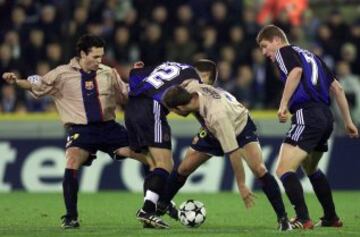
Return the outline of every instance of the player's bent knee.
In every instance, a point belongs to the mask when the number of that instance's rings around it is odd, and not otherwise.
[[[307,176],[309,176],[313,174],[317,171],[317,167],[304,167],[303,165],[303,170]]]
[[[71,169],[78,169],[81,165],[80,160],[75,157],[75,156],[70,155],[66,157],[66,168]]]
[[[129,157],[133,158],[135,152],[132,152],[129,147],[122,147],[116,150],[116,155],[123,157]]]
[[[85,163],[89,158],[89,152],[86,151],[80,148],[75,147],[71,147],[66,150],[66,168],[71,169],[79,169],[83,163]]]
[[[264,164],[259,164],[255,166],[253,170],[254,175],[258,178],[264,176],[267,171],[266,166],[265,168]]]
[[[186,167],[186,166],[180,164],[180,165],[177,170],[178,173],[183,176],[189,176],[193,171],[190,167]]]
[[[276,174],[278,178],[279,176],[279,178],[284,174],[289,171],[285,166],[283,166],[279,165],[276,170]]]

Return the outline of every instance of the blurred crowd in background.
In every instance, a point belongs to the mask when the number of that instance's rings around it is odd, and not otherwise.
[[[337,6],[322,17],[318,16],[307,0],[259,0],[255,1],[237,0],[80,0],[0,0],[0,74],[6,71],[15,71],[21,78],[34,74],[43,75],[58,65],[66,63],[74,56],[76,40],[84,33],[92,33],[103,37],[106,42],[106,55],[103,62],[117,68],[124,81],[134,61],[141,60],[147,65],[154,65],[166,61],[175,61],[192,64],[196,59],[207,58],[218,62],[219,74],[217,85],[232,93],[239,100],[251,109],[276,109],[281,95],[281,88],[276,69],[262,55],[256,44],[255,37],[262,25],[272,23],[281,27],[287,33],[291,43],[309,49],[322,57],[329,67],[333,70],[344,87],[350,103],[355,121],[360,122],[360,18],[347,19]],[[12,85],[7,85],[0,79],[0,109],[1,113],[18,112],[33,112],[52,111],[54,108],[50,98],[35,100],[26,92],[18,90]]]

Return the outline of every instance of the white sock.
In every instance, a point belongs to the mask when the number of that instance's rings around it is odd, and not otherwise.
[[[148,200],[152,202],[153,202],[156,206],[159,199],[159,194],[156,193],[150,190],[147,190],[146,193],[145,198],[144,196],[144,201]]]

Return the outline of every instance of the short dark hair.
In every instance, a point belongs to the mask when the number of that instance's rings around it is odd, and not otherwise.
[[[206,59],[201,59],[197,61],[196,61],[193,66],[199,71],[202,72],[210,72],[209,79],[212,85],[217,80],[218,72],[216,63],[214,61]]]
[[[180,86],[173,86],[166,90],[162,99],[163,103],[168,107],[171,108],[175,108],[178,106],[184,105],[188,104],[191,100],[192,98],[192,94],[190,94],[187,90]]]
[[[105,43],[103,39],[101,37],[94,35],[89,34],[85,34],[81,36],[77,42],[76,47],[76,54],[79,58],[80,54],[80,52],[83,51],[87,54],[88,54],[91,48],[94,47],[99,48],[103,48],[105,47]]]
[[[257,36],[256,41],[259,45],[262,40],[269,40],[269,41],[273,40],[274,37],[278,37],[284,42],[288,43],[288,40],[286,35],[282,29],[277,26],[273,25],[266,25],[260,30]]]

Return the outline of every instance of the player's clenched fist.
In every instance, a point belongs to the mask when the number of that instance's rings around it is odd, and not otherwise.
[[[288,111],[286,107],[282,106],[281,105],[277,113],[277,114],[279,121],[279,122],[283,123],[287,122],[288,116]]]
[[[15,83],[17,78],[15,74],[15,73],[10,72],[6,72],[4,73],[3,73],[2,77],[6,82],[10,84],[14,84]]]

